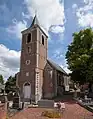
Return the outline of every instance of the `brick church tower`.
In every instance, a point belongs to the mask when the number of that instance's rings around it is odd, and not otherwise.
[[[37,103],[42,97],[42,89],[44,76],[43,74],[44,68],[47,62],[47,40],[48,36],[46,34],[40,26],[40,25],[36,16],[35,16],[30,27],[22,32],[22,45],[21,52],[20,67],[20,71],[17,76],[17,85],[19,88],[21,100],[22,99],[26,100],[24,101],[29,101],[30,99],[35,102]]]

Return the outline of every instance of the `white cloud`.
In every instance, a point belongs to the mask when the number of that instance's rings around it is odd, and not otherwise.
[[[58,59],[62,60],[60,59],[64,57],[63,54],[60,49],[58,49],[54,51],[52,57],[56,59],[56,60],[60,60]]]
[[[68,66],[66,60],[63,60],[63,61],[60,66],[65,70],[65,72],[69,74],[70,73],[72,72],[68,69]]]
[[[84,3],[87,4],[88,4],[89,0],[84,0]]]
[[[79,8],[78,6],[76,10],[76,15],[78,19],[78,22],[79,26],[84,27],[93,27],[93,11],[92,13],[93,9],[93,0],[83,0],[84,6]]]
[[[93,27],[93,14],[92,13],[88,13],[84,15],[81,15],[81,16],[78,22],[80,26],[81,25],[83,27],[87,27],[88,26]]]
[[[60,3],[60,0],[46,0],[48,1],[40,0],[24,0],[26,5],[27,5],[28,10],[30,15],[33,17],[35,13],[35,9],[37,12],[37,16],[39,21],[41,25],[42,26],[49,31],[49,28],[54,25],[64,25],[65,20],[64,9],[64,4]]]
[[[65,29],[64,27],[58,26],[52,26],[50,29],[50,31],[58,34],[59,33],[63,33]]]
[[[28,12],[30,12],[26,14],[23,12],[22,11],[23,21],[18,21],[15,19],[13,20],[13,24],[11,25],[6,29],[8,33],[12,34],[10,35],[14,35],[19,39],[21,39],[21,31],[27,28],[27,21],[23,20],[26,19],[26,20],[31,18],[31,16],[34,17],[35,13],[36,10],[37,12],[37,16],[41,26],[42,27],[46,30],[47,33],[49,30],[49,28],[52,32],[57,33],[63,33],[65,29],[64,26],[65,21],[64,8],[64,2],[61,2],[65,0],[63,0],[59,1],[61,0],[46,0],[48,1],[38,0],[39,1],[35,0],[24,0],[24,2],[26,5],[28,9]]]
[[[65,58],[63,57],[65,57],[62,52],[61,50],[63,49],[58,49],[54,51],[52,55],[52,60],[54,61],[55,58],[55,62],[68,74],[72,72],[68,69],[68,66]]]
[[[86,4],[90,4],[93,3],[93,0],[84,0],[85,5]]]
[[[14,50],[10,50],[5,46],[1,44],[0,45],[0,74],[2,74],[4,76],[5,80],[11,75],[13,75],[19,71],[19,66],[20,68],[19,64],[20,66],[20,51],[18,52]],[[71,73],[71,72],[67,67],[67,65],[65,61],[62,63],[60,62],[59,64],[67,73]],[[55,58],[60,59],[61,60],[63,57],[62,52],[61,54],[59,50],[56,50],[55,53]],[[61,64],[63,65],[60,65]]]
[[[5,46],[1,44],[0,45],[0,74],[2,74],[6,80],[10,75],[14,75],[17,71],[18,73],[19,67],[19,63],[20,65],[19,61],[20,63],[20,50],[19,52],[12,50],[10,50]]]
[[[68,66],[65,58],[64,57],[63,52],[62,54],[61,49],[59,49],[55,51],[54,52],[52,55],[51,59],[61,67],[67,74],[68,74],[72,72],[68,69]]]
[[[72,72],[66,67],[68,67],[64,54],[62,53],[62,49],[58,48],[60,49],[55,50],[52,55],[51,59],[61,67],[62,67],[62,70],[63,68],[65,72],[69,74],[70,73]]]
[[[30,19],[31,17],[31,15],[30,14],[26,14],[23,12],[22,11],[22,16],[27,19]]]
[[[73,4],[72,7],[74,9],[78,8],[77,7],[77,4]]]
[[[11,25],[6,29],[8,33],[10,33],[14,35],[19,39],[21,39],[21,31],[26,29],[27,27],[27,22],[23,20],[24,21],[18,21],[15,19],[13,19],[13,25]]]

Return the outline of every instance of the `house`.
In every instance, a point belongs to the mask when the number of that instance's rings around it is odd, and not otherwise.
[[[52,61],[48,59],[47,55],[48,47],[47,43],[48,41],[48,36],[45,32],[40,25],[36,16],[35,16],[30,27],[22,32],[22,46],[21,50],[20,67],[20,71],[21,72],[17,73],[17,79],[16,84],[19,89],[20,95],[21,100],[28,101],[32,100],[33,101],[37,103],[42,98],[50,99],[60,94],[62,94],[63,90],[63,85],[66,86],[68,86],[69,85],[68,76],[66,72],[58,65]]]

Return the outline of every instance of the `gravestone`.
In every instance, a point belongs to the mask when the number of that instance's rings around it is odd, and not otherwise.
[[[17,92],[15,92],[13,99],[13,108],[15,109],[19,109],[20,105],[20,98]]]
[[[5,85],[0,83],[0,101],[3,103],[7,102],[6,101],[6,97],[7,95],[5,93]]]
[[[54,100],[40,99],[42,100],[38,101],[38,107],[49,108],[53,108],[54,106]]]

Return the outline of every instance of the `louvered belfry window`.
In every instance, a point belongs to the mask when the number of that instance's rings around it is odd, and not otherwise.
[[[30,32],[27,36],[27,43],[30,43],[31,41],[31,34]]]

